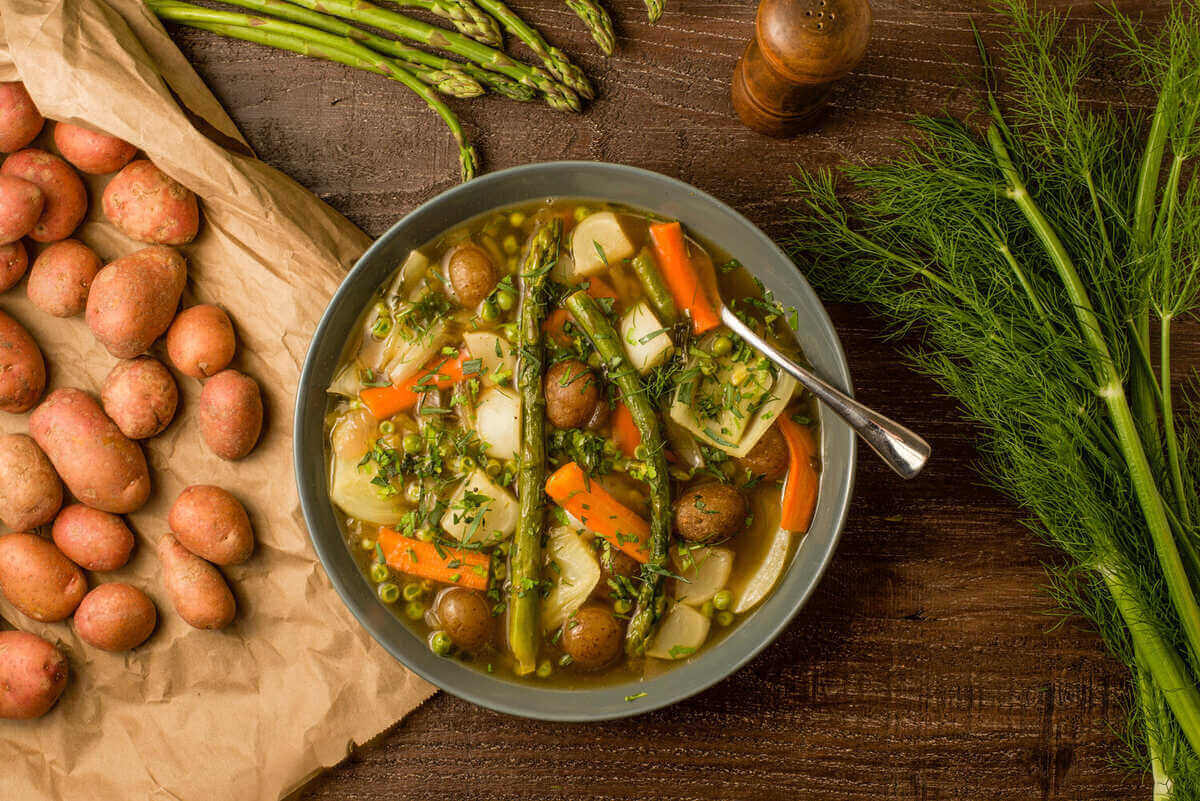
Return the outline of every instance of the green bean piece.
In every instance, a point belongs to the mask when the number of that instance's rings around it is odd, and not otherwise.
[[[519,312],[517,386],[521,399],[521,439],[516,483],[520,507],[520,523],[510,543],[507,640],[515,659],[514,671],[519,675],[526,675],[537,670],[539,645],[538,615],[542,532],[544,525],[546,463],[545,442],[545,400],[543,392],[544,352],[541,331],[545,310],[545,292],[549,274],[558,256],[562,225],[559,219],[539,224],[533,235],[521,272],[521,299]]]
[[[643,463],[643,479],[649,484],[651,509],[649,559],[642,569],[642,584],[638,592],[636,607],[627,629],[625,641],[625,652],[633,657],[642,655],[654,629],[666,606],[663,575],[666,571],[671,521],[669,475],[664,453],[664,444],[656,411],[647,397],[638,374],[629,363],[618,335],[597,302],[584,291],[577,291],[566,298],[565,305],[594,346],[607,368],[608,379],[617,385],[622,400],[628,407],[648,453]]]
[[[663,324],[669,326],[678,321],[678,314],[674,299],[659,268],[653,253],[649,247],[645,247],[632,259],[631,266],[641,282],[648,299],[660,316]]]

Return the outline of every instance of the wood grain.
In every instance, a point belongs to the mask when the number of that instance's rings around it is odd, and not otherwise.
[[[1012,504],[985,488],[970,470],[973,431],[929,382],[909,372],[863,310],[839,305],[831,310],[849,355],[859,395],[930,436],[936,457],[920,480],[900,484],[868,454],[861,461],[855,507],[836,558],[808,607],[780,638],[739,673],[689,701],[637,719],[589,726],[534,723],[488,712],[443,694],[298,795],[306,801],[393,801],[447,797],[466,799],[594,798],[599,799],[1103,799],[1147,796],[1147,782],[1114,766],[1115,736],[1127,698],[1127,676],[1084,625],[1059,621],[1042,590],[1044,562],[1055,556],[1032,542]],[[722,198],[774,235],[785,229],[789,167],[877,157],[891,151],[914,112],[969,111],[976,105],[977,60],[967,21],[974,18],[987,32],[997,20],[983,1],[889,0],[876,3],[873,42],[859,70],[838,89],[818,131],[787,142],[763,138],[738,124],[727,99],[729,74],[753,27],[754,3],[723,0],[670,0],[661,24],[648,27],[640,1],[612,0],[620,52],[603,60],[569,9],[553,0],[517,0],[512,6],[580,60],[596,81],[600,97],[582,117],[492,98],[456,104],[489,169],[565,157],[629,163],[674,175]],[[402,88],[383,79],[203,34],[176,30],[175,36],[263,159],[290,173],[373,235],[457,179],[456,153],[437,118]],[[1180,335],[1180,369],[1200,361],[1200,331]],[[1058,1],[1079,19],[1095,21],[1102,15],[1091,3]],[[1142,0],[1121,7],[1160,17],[1167,3]],[[1097,96],[1114,97],[1109,86],[1097,85]]]

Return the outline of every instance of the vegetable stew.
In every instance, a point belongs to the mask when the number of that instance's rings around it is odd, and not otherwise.
[[[795,358],[803,359],[790,332],[798,324],[744,268],[672,220],[595,201],[553,199],[484,214],[412,252],[364,311],[330,387],[327,425],[330,495],[350,546],[378,595],[434,652],[503,677],[573,686],[642,678],[699,655],[759,604],[775,586],[812,517],[819,483],[817,408],[793,380],[720,324],[722,304]]]

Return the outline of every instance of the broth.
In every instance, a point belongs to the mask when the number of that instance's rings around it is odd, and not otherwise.
[[[570,687],[636,680],[702,655],[760,603],[785,571],[815,503],[817,420],[814,402],[791,380],[712,318],[716,291],[731,310],[795,358],[802,360],[784,313],[750,274],[717,248],[649,213],[591,200],[551,199],[487,213],[449,231],[411,253],[363,312],[331,385],[326,420],[330,493],[349,547],[382,601],[437,653],[504,678]],[[531,364],[543,368],[535,399],[544,404],[545,495],[530,500],[546,512],[541,531],[523,528],[517,487],[522,453],[536,453],[523,438],[524,403],[519,374]],[[529,304],[540,328],[520,331],[522,292],[531,293],[531,237],[544,235],[561,226],[559,248],[549,247],[544,292]],[[666,464],[671,505],[668,559],[656,568],[652,488],[659,473],[654,464]],[[622,356],[607,361],[596,346],[596,318],[616,331]],[[585,295],[597,315],[590,329],[563,306],[572,291]],[[629,409],[650,408],[663,442],[639,443],[652,430]],[[653,622],[645,638],[629,634],[629,620],[638,615]],[[627,402],[616,386],[623,380],[645,399]]]

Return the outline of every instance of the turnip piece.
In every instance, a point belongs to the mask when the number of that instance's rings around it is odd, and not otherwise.
[[[668,333],[646,301],[640,301],[627,311],[620,321],[620,334],[626,354],[631,364],[640,374],[644,375],[667,360],[674,351],[674,346]]]
[[[514,494],[496,484],[481,470],[475,470],[462,483],[449,499],[447,511],[439,522],[450,538],[466,543],[496,544],[510,537],[515,530],[519,514],[519,506]]]
[[[658,630],[646,651],[646,655],[657,659],[672,660],[685,658],[695,653],[706,641],[710,627],[710,619],[692,607],[685,604],[672,604],[659,624]]]
[[[676,573],[680,578],[673,581],[673,596],[675,600],[692,606],[699,606],[709,600],[728,583],[732,570],[734,558],[734,552],[726,547],[688,547],[676,548],[672,553]]]
[[[572,237],[573,272],[569,279],[573,281],[605,271],[608,267],[634,255],[636,247],[623,228],[616,214],[605,211],[589,215],[575,227]]]
[[[516,368],[516,358],[512,347],[507,340],[493,333],[487,332],[468,332],[463,335],[463,340],[471,357],[481,361],[479,376],[484,386],[494,386],[512,382]],[[508,376],[504,381],[498,380],[502,376]]]
[[[500,459],[512,459],[518,454],[520,443],[520,400],[513,392],[497,387],[486,389],[479,395],[475,409],[476,429],[480,439],[488,446],[487,455]]]

